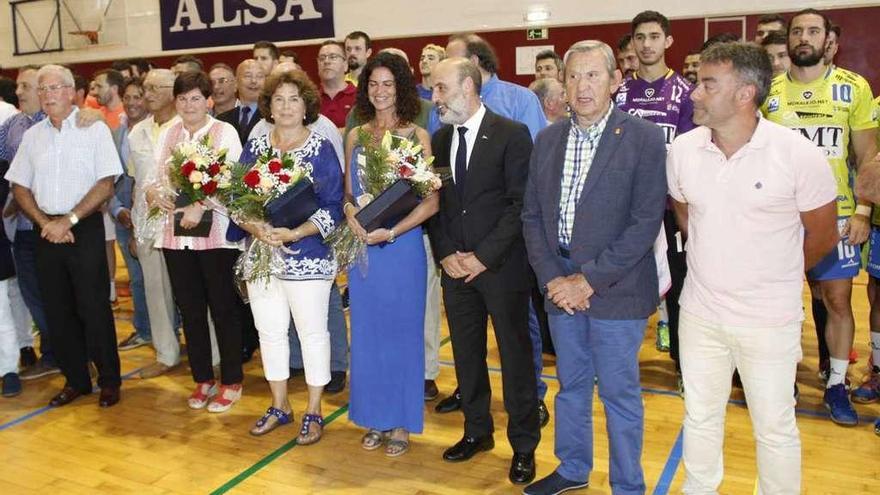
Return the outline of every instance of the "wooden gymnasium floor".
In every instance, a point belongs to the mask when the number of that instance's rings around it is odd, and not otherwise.
[[[511,452],[506,441],[499,372],[491,372],[496,423],[496,448],[461,465],[442,462],[441,452],[461,437],[461,413],[438,415],[433,412],[434,401],[425,405],[425,434],[413,436],[410,453],[396,459],[386,458],[380,451],[366,452],[358,446],[363,431],[346,420],[347,392],[325,398],[326,434],[319,444],[307,447],[294,446],[295,426],[284,427],[260,439],[246,433],[269,404],[269,394],[257,358],[246,366],[244,399],[228,413],[218,415],[188,409],[185,400],[193,385],[185,365],[170,374],[150,381],[125,380],[120,404],[106,411],[98,408],[95,394],[55,411],[44,406],[64,383],[60,376],[25,383],[24,394],[12,399],[0,399],[0,494],[57,493],[129,493],[144,494],[257,493],[502,494],[521,493],[506,480]],[[804,326],[804,360],[799,370],[800,397],[798,419],[803,441],[804,494],[876,493],[880,477],[880,439],[872,433],[872,422],[880,413],[880,405],[857,406],[863,421],[857,428],[833,426],[821,405],[821,389],[816,377],[817,361],[813,323],[809,319]],[[683,403],[676,394],[672,364],[666,355],[653,350],[654,323],[651,319],[640,357],[646,414],[643,462],[649,494],[678,493],[684,476],[680,461]],[[753,494],[756,480],[754,445],[741,391],[734,390],[728,410],[725,454],[726,476],[720,492],[727,494]],[[595,466],[588,494],[610,494],[604,414],[596,397],[595,426]],[[861,358],[850,373],[854,383],[861,380],[867,356],[867,306],[864,276],[857,280],[854,301],[858,327],[855,346]],[[554,470],[552,419],[537,452],[539,478]],[[127,377],[153,360],[152,349],[143,347],[121,354],[123,372]],[[454,387],[451,349],[444,339],[439,387],[444,395]],[[131,300],[123,297],[116,318],[119,339],[130,334]],[[291,379],[291,397],[298,420],[307,395],[302,378]],[[545,373],[549,389],[547,403],[552,413],[554,395],[558,389],[553,358],[545,355]],[[490,360],[496,371],[499,362],[494,342],[490,342]],[[120,259],[119,279],[126,278]],[[449,335],[444,321],[443,336]]]

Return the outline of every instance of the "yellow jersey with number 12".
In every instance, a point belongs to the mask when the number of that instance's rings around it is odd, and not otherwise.
[[[837,198],[838,216],[851,216],[856,209],[847,164],[848,150],[851,132],[878,127],[873,117],[874,102],[870,86],[861,75],[831,65],[823,76],[812,82],[805,84],[793,80],[787,72],[773,78],[769,94],[761,109],[767,119],[797,131],[824,151],[837,182],[838,194]]]

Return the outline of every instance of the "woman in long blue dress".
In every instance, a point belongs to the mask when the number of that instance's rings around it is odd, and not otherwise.
[[[429,136],[426,131],[412,123],[420,107],[414,79],[406,61],[396,54],[381,53],[368,63],[360,77],[356,104],[359,120],[367,123],[349,132],[346,142],[346,191],[349,201],[343,206],[346,218],[353,231],[367,242],[367,264],[349,269],[351,332],[351,374],[349,419],[368,430],[361,442],[365,449],[374,450],[384,446],[386,455],[393,457],[404,454],[409,449],[409,433],[421,433],[423,426],[424,390],[424,323],[427,262],[422,236],[422,224],[439,210],[439,201],[436,194],[427,197],[409,214],[389,229],[381,228],[366,233],[354,217],[367,200],[358,173],[359,158],[363,157],[358,140],[359,130],[367,131],[376,146],[386,131],[421,144],[427,157],[431,153]]]

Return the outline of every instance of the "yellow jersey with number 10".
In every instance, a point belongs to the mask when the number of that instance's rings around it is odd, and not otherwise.
[[[850,132],[874,128],[878,126],[873,117],[873,97],[870,86],[863,77],[853,72],[833,66],[828,68],[824,76],[807,84],[794,81],[786,72],[773,79],[769,94],[761,109],[767,119],[797,131],[824,151],[837,182],[838,194],[837,198],[838,216],[850,216],[854,213],[855,205],[847,161]]]

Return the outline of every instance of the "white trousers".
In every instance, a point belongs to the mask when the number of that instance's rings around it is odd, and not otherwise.
[[[16,283],[15,278],[0,281],[0,376],[10,373],[17,373],[18,369],[19,351],[18,338],[13,320],[11,307],[8,294],[8,289],[10,282]]]
[[[435,380],[439,374],[440,321],[440,306],[441,294],[440,275],[434,259],[428,235],[423,235],[423,239],[427,257],[427,278],[424,335],[425,349],[425,380]]]
[[[683,442],[683,459],[686,477],[682,490],[684,494],[716,494],[723,477],[723,447],[725,414],[730,392],[733,369],[738,369],[743,385],[756,442],[756,454],[760,495],[797,494],[801,493],[801,444],[795,416],[795,401],[793,395],[797,363],[801,360],[801,322],[770,328],[736,327],[705,322],[682,309],[679,326],[680,357],[685,395],[685,412]]]
[[[10,278],[7,285],[9,303],[11,307],[12,315],[12,319],[16,332],[19,348],[28,347],[34,347],[33,320],[21,294],[17,278]]]
[[[259,335],[261,356],[265,376],[268,381],[286,380],[289,376],[289,356],[290,352],[288,335],[292,313],[301,348],[306,384],[312,386],[323,386],[330,382],[330,337],[328,329],[328,306],[332,280],[281,280],[271,276],[268,283],[261,281],[246,284],[255,325]]]

